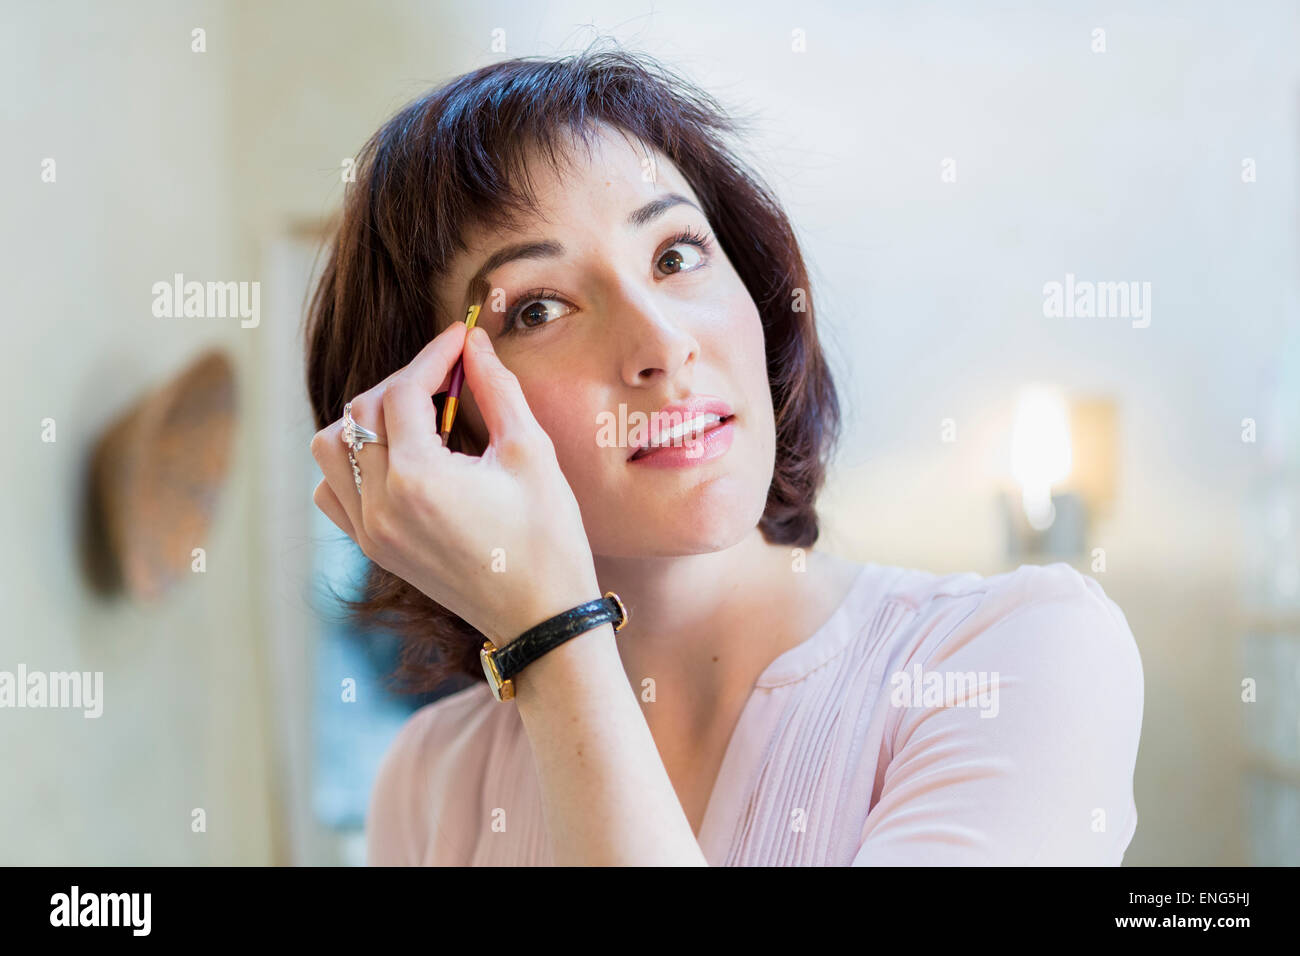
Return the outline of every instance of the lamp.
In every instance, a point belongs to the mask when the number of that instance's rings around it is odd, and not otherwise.
[[[1072,461],[1072,453],[1068,410],[1064,399],[1058,391],[1044,386],[1031,386],[1022,391],[1018,404],[1012,439],[1012,474],[1021,489],[1023,512],[1030,526],[1037,531],[1044,531],[1053,524],[1056,514],[1050,487],[1068,477]]]
[[[1010,474],[1015,486],[1002,494],[1008,539],[1008,551],[1011,556],[1075,556],[1085,552],[1087,532],[1094,518],[1108,510],[1113,499],[1115,480],[1115,411],[1113,402],[1105,398],[1066,397],[1060,389],[1045,385],[1030,385],[1021,390],[1017,403],[1011,438]]]

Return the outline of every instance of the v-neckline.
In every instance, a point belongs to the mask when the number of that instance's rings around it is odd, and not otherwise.
[[[749,723],[754,722],[759,701],[764,699],[758,690],[796,681],[811,671],[828,637],[839,630],[845,617],[851,613],[874,565],[868,562],[860,567],[844,597],[822,625],[808,638],[778,655],[757,678],[742,709],[730,736],[709,796],[696,839],[709,865],[721,865],[730,851],[738,810],[737,804],[745,795],[732,779],[741,768],[756,768],[762,755],[757,752],[767,747],[768,741],[746,731]],[[750,783],[747,775],[744,784]]]

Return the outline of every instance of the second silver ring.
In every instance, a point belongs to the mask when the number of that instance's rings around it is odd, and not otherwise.
[[[354,480],[359,493],[362,479],[355,453],[359,452],[365,444],[370,443],[386,446],[386,442],[381,439],[376,432],[356,422],[351,415],[351,401],[344,406],[342,440],[348,448],[348,458],[353,470]]]

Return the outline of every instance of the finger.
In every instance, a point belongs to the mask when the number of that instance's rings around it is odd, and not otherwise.
[[[347,485],[351,483],[351,471],[345,455],[345,447],[341,441],[342,421],[335,421],[316,434],[311,444],[312,454],[321,470],[325,483],[343,508],[349,524],[355,531],[359,517],[359,501],[354,501],[346,494]]]
[[[428,401],[432,396],[448,390],[450,386],[451,370],[462,349],[463,335],[455,327],[465,328],[463,323],[454,323],[427,344],[409,364],[392,372],[376,385],[352,399],[353,419],[377,432],[381,440],[388,441],[384,427],[387,421],[373,422],[373,418],[381,416],[384,400],[389,388],[400,379],[416,376],[422,388],[437,377],[436,365],[442,362],[447,352],[454,349],[455,353],[442,376],[426,394],[424,403],[432,409],[432,402]],[[429,367],[431,362],[436,363],[434,368]],[[366,416],[365,422],[361,416]]]
[[[326,480],[322,480],[317,486],[313,495],[313,500],[317,507],[337,526],[350,538],[355,542],[356,534],[351,520],[348,516],[344,506]]]
[[[345,408],[357,425],[369,429],[377,434],[380,441],[387,442],[387,438],[383,410],[383,396],[391,381],[395,381],[400,374],[400,370],[384,381],[352,399]]]
[[[469,335],[464,357],[465,383],[473,393],[479,411],[487,427],[491,444],[530,437],[542,431],[527,403],[517,377],[500,362],[485,331],[477,327]]]
[[[419,463],[429,461],[428,456],[442,446],[437,410],[425,388],[409,375],[403,375],[393,379],[383,396],[383,413],[389,437],[389,462],[391,467],[419,467]]]
[[[392,373],[378,384],[352,400],[350,409],[353,420],[375,432],[387,446],[401,440],[405,445],[416,432],[427,443],[441,444],[437,434],[436,409],[430,398],[437,391],[449,387],[450,373],[464,340],[465,323],[453,323],[426,346],[409,365]],[[342,442],[342,420],[330,425],[317,458],[328,485],[341,505],[352,527],[353,537],[363,549],[370,546],[366,529],[366,502],[371,501],[371,512],[386,484],[389,467],[388,448],[376,443],[365,443],[360,451],[350,450],[363,479],[358,490],[348,446]],[[386,395],[395,382],[413,380],[424,390],[417,403],[408,385],[399,390],[414,421],[426,423],[409,427],[401,438],[389,435],[385,412]],[[313,442],[313,454],[318,446]]]
[[[361,498],[356,487],[354,474],[348,456],[349,447],[342,440],[343,425],[341,419],[322,430],[313,441],[312,450],[327,484],[342,506],[352,527],[354,540],[364,548],[370,543],[365,540]],[[362,450],[367,451],[378,446],[368,444]],[[361,458],[357,460],[361,466]]]
[[[387,433],[383,395],[375,388],[353,400],[351,410],[353,421],[377,433],[385,444],[365,442],[359,450],[342,442],[340,432],[340,444],[352,489],[351,493],[340,492],[345,501],[360,501],[359,513],[353,515],[354,527],[366,537],[373,537],[368,521],[378,514],[376,507],[383,493],[389,468],[387,443],[392,441],[391,436],[385,437]],[[360,489],[356,484],[356,471],[360,472],[362,477]],[[354,471],[353,460],[357,463]]]
[[[466,325],[462,320],[451,324],[425,346],[400,373],[403,378],[409,378],[424,390],[426,397],[441,393],[449,388],[451,371],[464,350]]]
[[[462,322],[452,324],[427,344],[408,365],[394,371],[379,383],[351,400],[352,419],[376,432],[383,442],[391,444],[386,432],[385,397],[392,384],[401,379],[413,379],[424,389],[423,408],[410,410],[421,413],[416,422],[426,432],[423,422],[434,421],[433,432],[437,432],[436,410],[430,398],[450,388],[451,372],[463,346],[463,331],[466,325]]]
[[[391,384],[394,381],[399,377],[407,373],[410,366],[408,365],[391,373],[383,380],[362,395],[372,395],[381,396]],[[451,373],[450,368],[429,395],[437,395],[447,391],[450,386]],[[425,351],[429,349],[437,339],[428,343],[416,357],[413,362],[420,360],[425,355]],[[449,330],[457,327],[464,328],[464,322],[454,324],[438,335],[441,336],[446,335]],[[459,350],[456,355],[459,357]]]
[[[441,443],[437,408],[430,399],[433,394],[449,389],[454,366],[463,352],[465,323],[454,323],[428,343],[414,359],[388,382],[383,395],[383,407],[385,422],[390,434],[389,447],[403,461],[428,454]]]

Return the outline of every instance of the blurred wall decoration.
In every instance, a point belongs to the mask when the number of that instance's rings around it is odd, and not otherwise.
[[[121,586],[131,597],[155,601],[184,574],[206,565],[205,539],[229,465],[236,419],[234,370],[228,355],[218,350],[209,350],[160,388],[138,401],[102,435],[95,449],[90,470],[86,536],[89,569],[96,584],[106,591]]]

